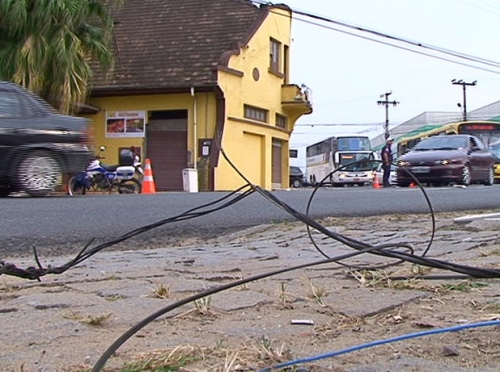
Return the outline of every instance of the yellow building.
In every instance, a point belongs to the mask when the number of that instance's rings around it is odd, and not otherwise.
[[[150,158],[157,191],[224,191],[233,190],[247,183],[234,168],[240,171],[249,181],[266,189],[289,188],[289,139],[298,117],[312,112],[309,88],[289,83],[291,28],[291,11],[285,5],[257,7],[247,0],[128,0],[115,16],[115,37],[116,57],[114,69],[107,78],[97,73],[89,103],[101,109],[92,116],[96,146],[107,146],[106,157],[108,163],[117,162],[120,148],[135,146],[143,159]]]

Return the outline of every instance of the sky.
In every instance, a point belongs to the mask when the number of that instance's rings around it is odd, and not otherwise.
[[[383,125],[386,119],[385,107],[376,103],[385,98],[384,94],[390,92],[389,101],[400,102],[395,106],[389,106],[389,125],[390,129],[427,111],[441,111],[461,113],[457,103],[463,104],[463,89],[461,85],[453,85],[451,79],[462,80],[468,83],[477,82],[475,86],[466,86],[466,107],[469,112],[500,100],[500,1],[496,0],[282,0],[274,3],[284,3],[293,10],[311,14],[428,46],[466,55],[470,58],[488,60],[499,66],[475,62],[469,59],[462,59],[367,33],[296,14],[292,23],[292,37],[290,61],[290,82],[299,85],[304,84],[312,90],[313,113],[300,118],[291,137],[291,148],[302,150],[308,145],[333,135],[344,133],[363,133],[372,138],[383,133]],[[451,60],[461,64],[434,58],[402,49],[401,47]]]

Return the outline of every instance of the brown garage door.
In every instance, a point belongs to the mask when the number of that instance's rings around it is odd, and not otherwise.
[[[278,140],[273,140],[272,145],[272,188],[277,189],[282,188],[282,142]]]
[[[147,155],[150,159],[157,190],[162,191],[183,191],[182,170],[186,168],[188,160],[187,143],[187,120],[188,114],[187,110],[166,110],[164,111],[156,111],[150,112],[149,119],[146,129],[146,147]]]

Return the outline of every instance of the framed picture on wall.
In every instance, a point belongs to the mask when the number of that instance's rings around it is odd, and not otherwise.
[[[143,138],[145,134],[146,111],[106,111],[106,137],[111,138]]]

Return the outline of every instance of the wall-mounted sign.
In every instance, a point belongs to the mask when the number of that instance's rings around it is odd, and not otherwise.
[[[145,125],[146,111],[106,111],[106,137],[113,138],[125,138],[144,137],[145,129]]]
[[[207,157],[210,156],[210,148],[212,143],[212,139],[199,139],[199,145],[198,152],[199,156],[203,157]]]

